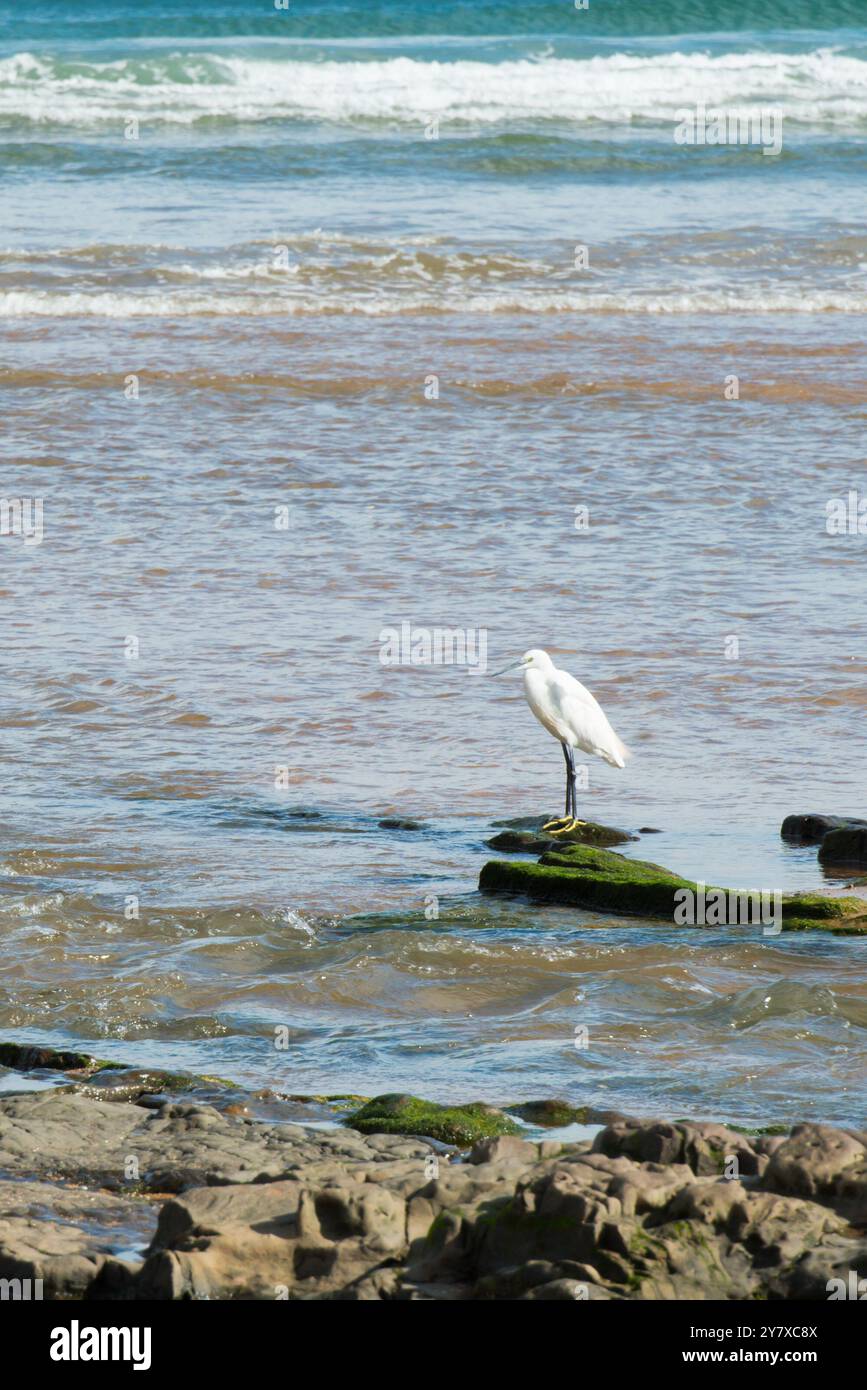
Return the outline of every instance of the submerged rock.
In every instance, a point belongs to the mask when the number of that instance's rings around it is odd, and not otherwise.
[[[121,1064],[96,1059],[89,1054],[71,1051],[65,1051],[25,1044],[0,1042],[0,1064],[22,1071],[40,1070],[67,1071],[84,1071],[93,1072],[118,1068]]]
[[[781,825],[781,836],[791,843],[807,845],[819,844],[818,857],[822,865],[844,868],[853,868],[867,865],[867,821],[852,817],[831,816],[812,813],[787,816]]]
[[[867,827],[851,826],[830,831],[822,839],[818,853],[819,860],[823,865],[845,867],[851,867],[867,865]]]
[[[158,1069],[141,1069],[123,1066],[114,1066],[98,1070],[82,1082],[82,1087],[106,1100],[137,1101],[145,1097],[178,1095],[196,1099],[221,1099],[221,1092],[238,1090],[234,1083],[214,1077],[197,1076]]]
[[[481,1103],[474,1103],[458,1106],[442,1106],[409,1095],[394,1093],[375,1097],[346,1120],[347,1125],[365,1134],[397,1134],[425,1136],[449,1144],[466,1147],[480,1139],[519,1133],[519,1127],[502,1111]]]
[[[56,1073],[54,1079],[58,1085],[70,1084],[65,1088],[97,1092],[101,1098],[122,1101],[136,1101],[149,1096],[175,1094],[195,1098],[220,1099],[222,1093],[237,1092],[236,1084],[222,1078],[156,1069],[133,1068],[126,1063],[95,1058],[89,1054],[0,1041],[0,1065],[26,1073],[37,1071]]]
[[[482,892],[523,894],[537,901],[547,900],[600,911],[676,922],[675,912],[684,899],[679,895],[686,889],[698,899],[701,890],[697,883],[681,877],[658,864],[626,857],[613,851],[577,845],[565,845],[544,853],[538,862],[490,861],[483,866],[478,885]],[[793,894],[782,897],[782,930],[822,929],[843,934],[867,934],[867,901],[855,898],[834,898],[821,895]],[[703,891],[706,897],[719,891],[707,886]],[[731,889],[729,895],[749,891]]]
[[[566,1100],[555,1098],[542,1100],[524,1102],[506,1107],[507,1113],[515,1115],[530,1124],[546,1128],[561,1128],[574,1123],[585,1123],[589,1117],[587,1107],[574,1107]]]
[[[789,815],[784,820],[781,827],[781,837],[789,841],[805,845],[820,844],[828,833],[842,829],[859,828],[867,829],[867,821],[846,817],[824,815],[815,813]]]

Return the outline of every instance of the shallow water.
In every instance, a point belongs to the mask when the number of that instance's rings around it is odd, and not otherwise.
[[[627,850],[710,882],[772,890],[818,886],[816,851],[783,846],[778,823],[793,810],[865,814],[860,738],[867,693],[861,602],[866,536],[827,534],[826,503],[863,485],[867,238],[863,235],[867,36],[858,6],[798,6],[788,29],[768,30],[749,6],[679,4],[660,28],[659,6],[635,5],[626,34],[600,4],[590,16],[549,5],[432,7],[403,4],[263,16],[261,5],[157,5],[107,3],[0,10],[0,147],[8,192],[0,211],[4,496],[44,499],[42,544],[3,536],[4,641],[0,1024],[4,1036],[91,1046],[102,1055],[292,1086],[293,1092],[415,1090],[437,1098],[510,1100],[551,1094],[628,1111],[864,1122],[864,948],[854,939],[683,930],[479,899],[474,890],[493,820],[560,808],[562,756],[524,707],[519,686],[450,667],[383,667],[379,632],[400,622],[486,631],[489,668],[543,645],[597,694],[635,756],[624,773],[594,764],[581,806],[606,823],[659,827]],[[700,101],[780,106],[786,135],[779,160],[755,148],[683,149],[671,139],[675,106]],[[423,831],[381,829],[386,814],[419,817]],[[279,1024],[292,1029],[288,1053],[272,1045]],[[740,400],[723,398],[728,374],[740,377]]]

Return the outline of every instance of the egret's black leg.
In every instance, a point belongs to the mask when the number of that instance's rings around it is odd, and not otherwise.
[[[565,815],[567,819],[574,814],[575,789],[574,784],[574,761],[571,748],[564,742],[562,746],[566,763],[566,796]]]
[[[566,834],[573,828],[575,819],[574,812],[577,800],[576,793],[576,773],[573,750],[565,742],[561,742],[566,764],[566,807],[564,819],[556,818],[545,823],[543,829],[549,832],[555,837]]]
[[[566,756],[567,768],[567,816],[571,814],[572,818],[577,818],[577,799],[576,770],[573,749],[564,743],[564,752]]]

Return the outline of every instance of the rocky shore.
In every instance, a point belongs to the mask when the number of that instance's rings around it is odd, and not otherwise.
[[[411,1097],[318,1098],[322,1113],[341,1111],[342,1122],[307,1123],[254,1117],[257,1104],[303,1113],[303,1102],[249,1095],[212,1079],[182,1078],[102,1065],[80,1056],[5,1046],[0,1055],[21,1070],[21,1084],[43,1088],[0,1096],[0,1280],[41,1280],[42,1297],[53,1299],[228,1299],[447,1300],[534,1299],[828,1299],[829,1281],[867,1275],[867,1133],[803,1123],[787,1133],[748,1134],[710,1122],[636,1120],[610,1115],[591,1141],[565,1142],[542,1125],[562,1125],[582,1112],[554,1100],[512,1107],[509,1114],[490,1106],[438,1107]]]

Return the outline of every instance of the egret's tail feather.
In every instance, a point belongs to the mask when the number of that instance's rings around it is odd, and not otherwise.
[[[614,767],[623,768],[632,756],[631,751],[612,730],[613,741],[610,747],[599,751],[604,760]]]

